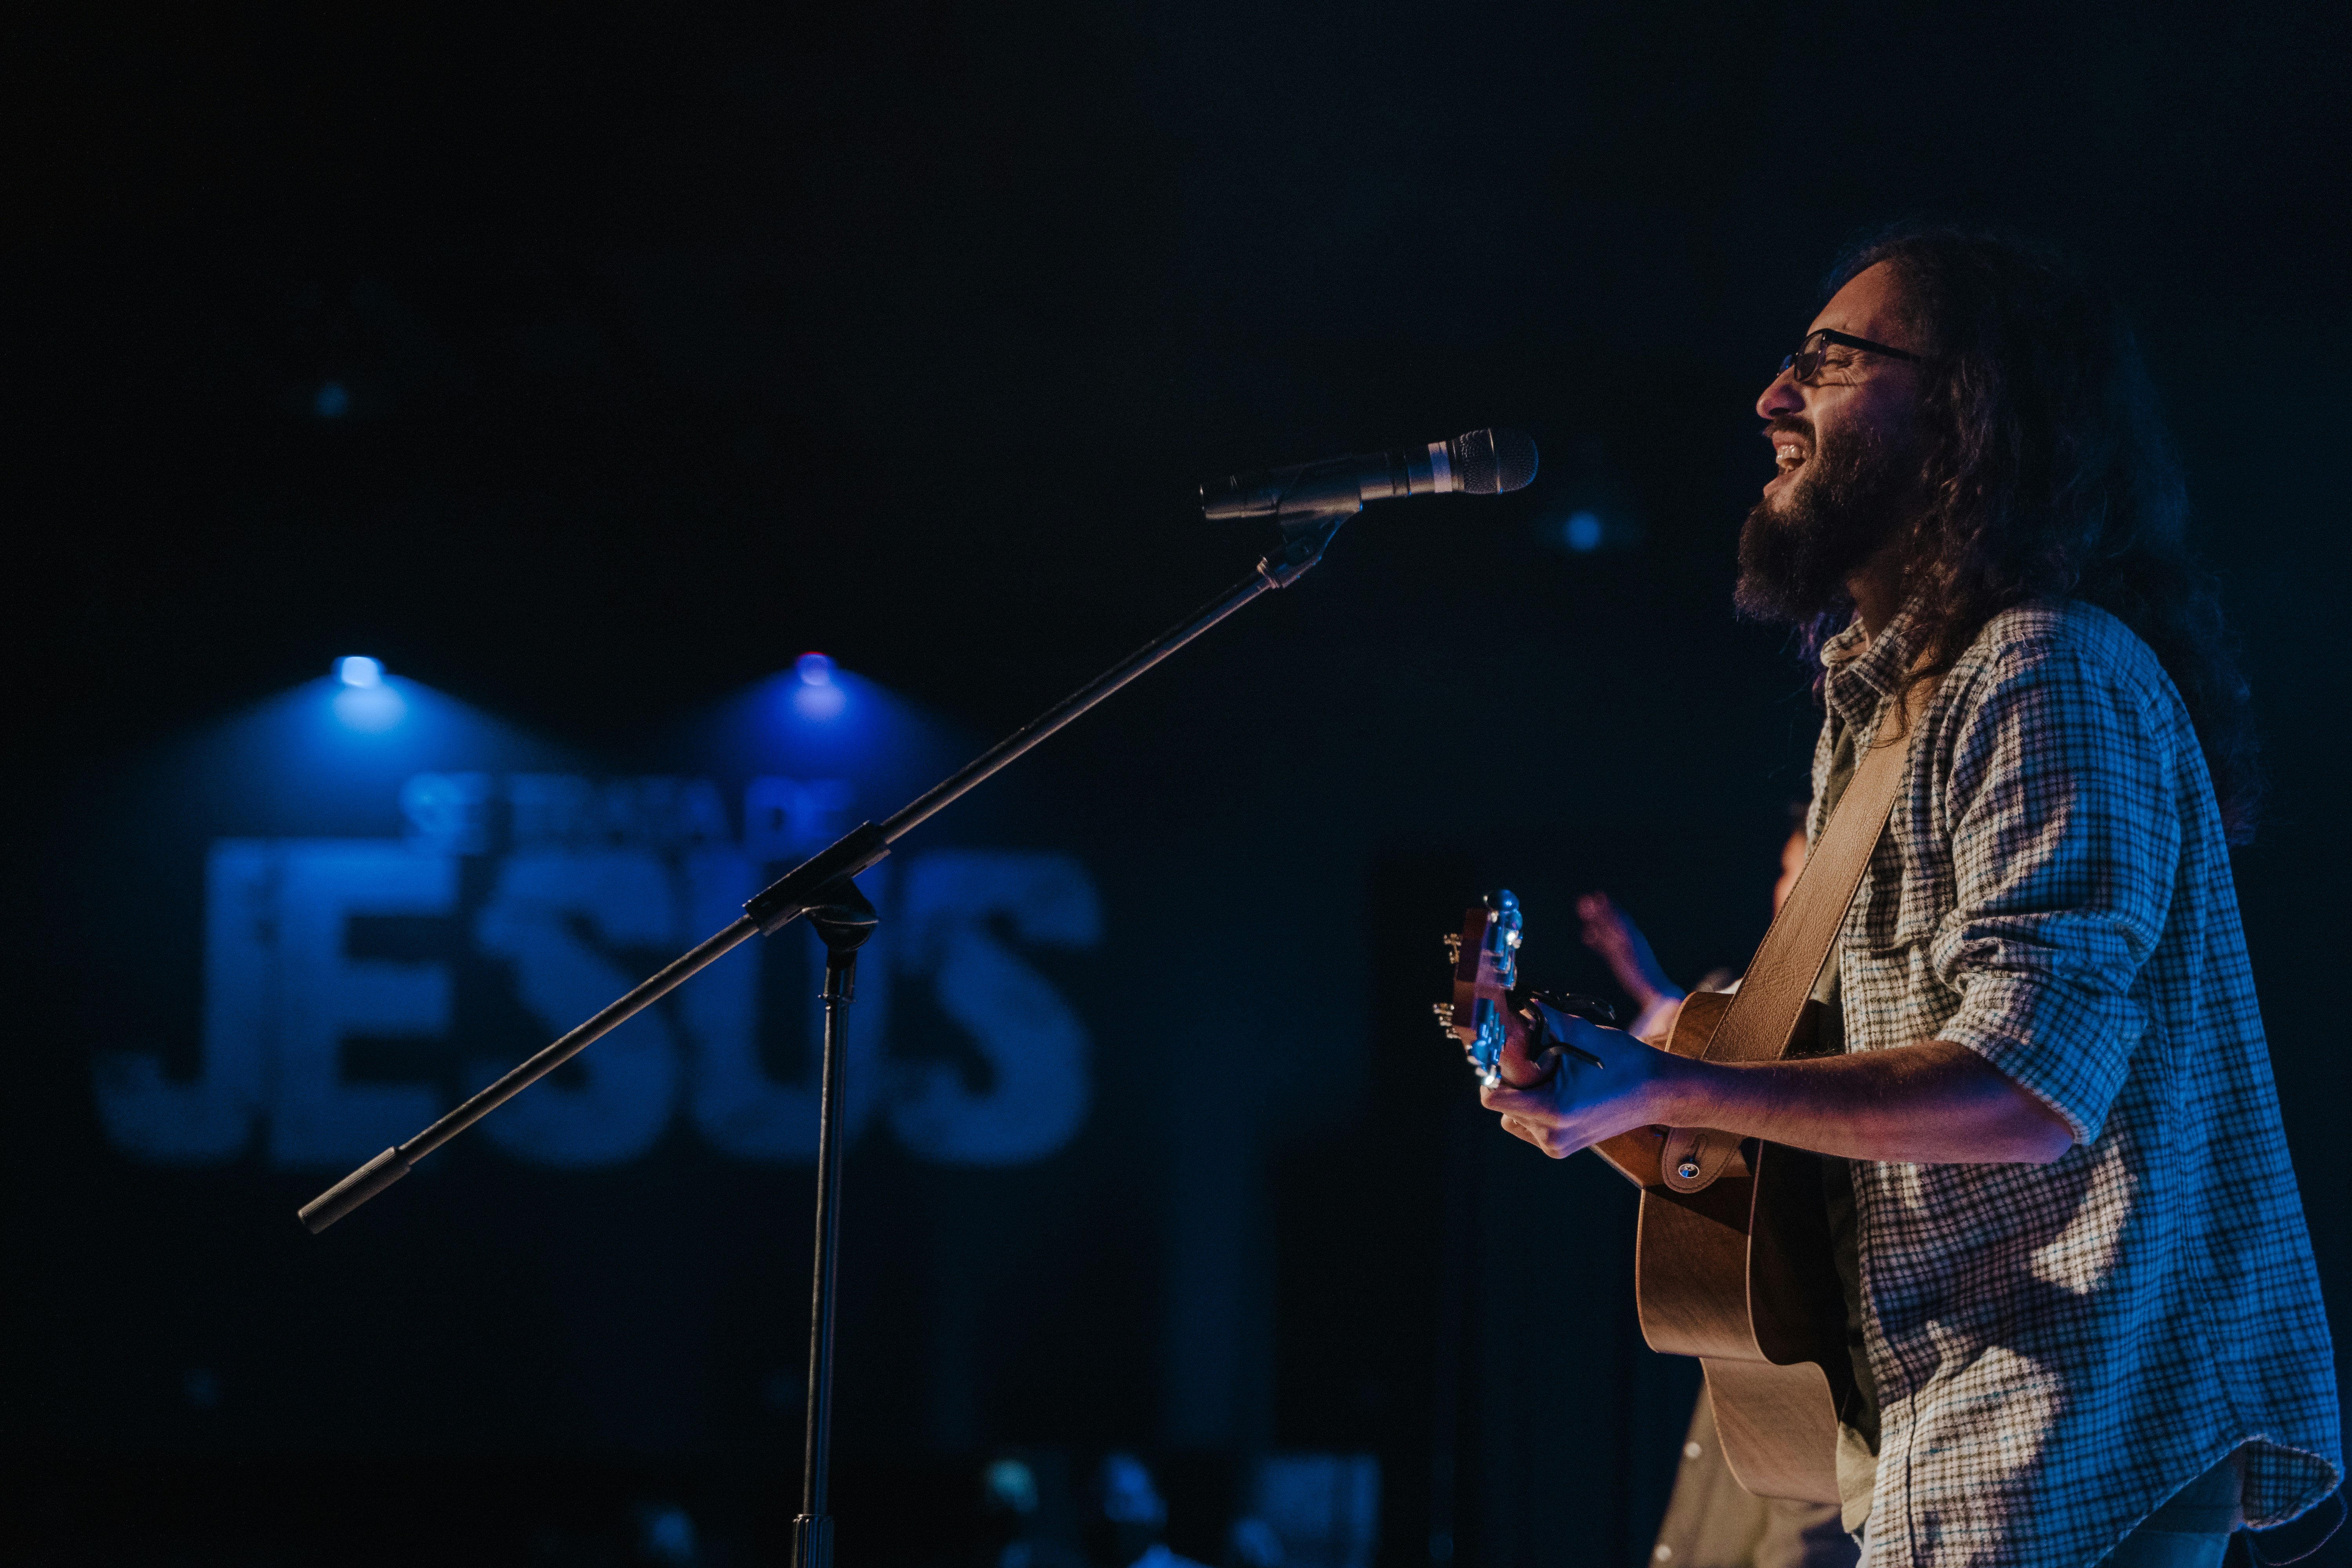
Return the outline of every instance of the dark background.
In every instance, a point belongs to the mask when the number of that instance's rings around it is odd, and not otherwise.
[[[86,826],[109,779],[355,650],[593,758],[641,758],[664,722],[819,648],[978,738],[1012,727],[1248,567],[1261,541],[1199,524],[1191,486],[1211,473],[1509,422],[1535,433],[1546,466],[1527,493],[1369,512],[1317,572],[1095,715],[1034,763],[1033,835],[1083,855],[1105,889],[1107,945],[1074,984],[1104,1053],[1095,1121],[1049,1167],[950,1184],[875,1142],[852,1153],[839,1526],[847,1563],[939,1561],[985,1452],[1145,1450],[1166,1468],[1181,1548],[1210,1557],[1248,1458],[1278,1448],[1376,1451],[1384,1464],[1383,1562],[1422,1563],[1433,1528],[1475,1564],[1635,1563],[1662,1507],[1690,1377],[1640,1349],[1629,1307],[1631,1194],[1589,1160],[1554,1166],[1479,1125],[1424,1012],[1441,986],[1433,943],[1471,892],[1507,879],[1527,902],[1538,977],[1600,987],[1569,919],[1576,891],[1613,889],[1684,979],[1747,953],[1816,721],[1780,636],[1730,616],[1731,542],[1766,466],[1749,408],[1842,244],[1907,213],[2007,223],[2067,241],[2117,280],[2143,330],[2255,685],[2276,793],[2239,884],[2315,1245],[2340,1310],[2352,1249],[2329,1149],[2347,1089],[2332,966],[2345,945],[2339,461],[2347,417],[2345,12],[2323,6],[1164,5],[962,8],[908,5],[604,15],[556,6],[63,8],[6,25],[5,341],[16,818],[8,948],[23,972],[6,1091],[5,1437],[17,1541],[54,1562],[625,1561],[628,1510],[667,1498],[696,1510],[716,1561],[772,1557],[798,1471],[793,1417],[753,1392],[800,1353],[806,1173],[721,1173],[687,1151],[600,1177],[467,1189],[462,1237],[394,1202],[318,1242],[287,1218],[304,1184],[253,1169],[188,1177],[126,1169],[97,1140],[87,1066],[110,977],[189,945],[184,920],[142,920],[142,872]],[[554,1232],[563,1268],[637,1276],[627,1314],[556,1297],[553,1329],[595,1339],[632,1394],[586,1410],[525,1400],[562,1373],[466,1281],[517,1234]],[[1575,555],[1544,529],[1602,504],[1624,542]],[[1055,1245],[1021,1252],[992,1227],[1044,1211]],[[192,1357],[220,1372],[214,1405],[182,1397]],[[629,1252],[656,1237],[694,1268]]]

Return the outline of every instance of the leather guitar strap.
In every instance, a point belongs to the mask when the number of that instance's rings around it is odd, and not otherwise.
[[[1900,725],[1882,720],[1871,742],[1714,1033],[1699,1054],[1702,1060],[1729,1063],[1772,1061],[1784,1057],[1836,942],[1858,888],[1888,821],[1912,740],[1937,682],[1928,679],[1910,687]],[[1738,1135],[1712,1129],[1669,1129],[1661,1154],[1661,1179],[1674,1192],[1695,1193],[1714,1183],[1740,1143]]]

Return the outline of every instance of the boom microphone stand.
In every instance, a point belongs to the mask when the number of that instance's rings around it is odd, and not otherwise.
[[[1318,563],[1339,527],[1362,505],[1355,485],[1299,484],[1281,470],[1281,495],[1258,511],[1280,524],[1281,541],[1247,578],[881,823],[863,823],[747,901],[744,914],[414,1137],[366,1163],[300,1209],[299,1217],[312,1233],[322,1231],[401,1179],[415,1163],[753,935],[772,935],[798,919],[807,918],[826,947],[814,1257],[802,1510],[792,1529],[793,1568],[832,1568],[831,1521],[827,1513],[834,1310],[844,1130],[845,1012],[853,997],[856,951],[874,931],[877,916],[851,879],[882,860],[897,840],[1218,623],[1266,592],[1287,586]]]
[[[1492,494],[1523,488],[1538,465],[1534,443],[1519,431],[1486,429],[1419,448],[1348,457],[1234,477],[1202,488],[1202,512],[1213,521],[1265,518],[1278,525],[1278,545],[1227,592],[882,822],[860,825],[747,901],[742,916],[409,1140],[366,1163],[299,1210],[301,1221],[316,1234],[399,1181],[420,1160],[756,933],[770,936],[798,919],[807,918],[826,948],[814,1255],[802,1511],[793,1524],[793,1568],[832,1568],[831,1521],[826,1513],[839,1192],[843,1161],[846,1010],[853,998],[856,952],[876,928],[877,913],[851,879],[888,855],[892,843],[1263,593],[1287,586],[1318,563],[1338,529],[1370,500],[1451,491]]]

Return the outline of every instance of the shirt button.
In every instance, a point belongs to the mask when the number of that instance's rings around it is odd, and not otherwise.
[[[1654,1561],[1664,1563],[1673,1558],[1674,1552],[1672,1546],[1660,1543],[1654,1550]]]
[[[1683,1449],[1684,1456],[1687,1458],[1695,1459],[1702,1456],[1703,1450],[1701,1446],[1695,1441],[1685,1443]]]

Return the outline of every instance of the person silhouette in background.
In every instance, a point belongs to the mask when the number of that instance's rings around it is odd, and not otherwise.
[[[1028,1459],[1006,1455],[988,1462],[981,1476],[981,1531],[977,1568],[1084,1568],[1083,1560],[1066,1545],[1054,1539],[1046,1525],[1038,1474]]]
[[[1200,1563],[1173,1552],[1164,1542],[1168,1510],[1150,1469],[1133,1454],[1115,1451],[1106,1456],[1097,1472],[1092,1512],[1087,1535],[1087,1556],[1099,1568],[1204,1568]]]
[[[1838,1505],[1758,1498],[1738,1485],[1722,1457],[1709,1402],[1703,1387],[1694,1407],[1672,1495],[1653,1549],[1653,1563],[1675,1568],[1851,1568],[1860,1555],[1857,1543],[1843,1528]],[[1583,942],[1608,964],[1615,979],[1640,1008],[1628,1032],[1659,1045],[1670,1035],[1686,993],[1673,985],[1641,930],[1605,892],[1593,891],[1577,900]],[[1780,875],[1772,892],[1772,910],[1777,916],[1805,861],[1804,801],[1790,809],[1794,826],[1781,847]],[[1737,985],[1731,970],[1718,968],[1692,986],[1695,991],[1724,990]]]

